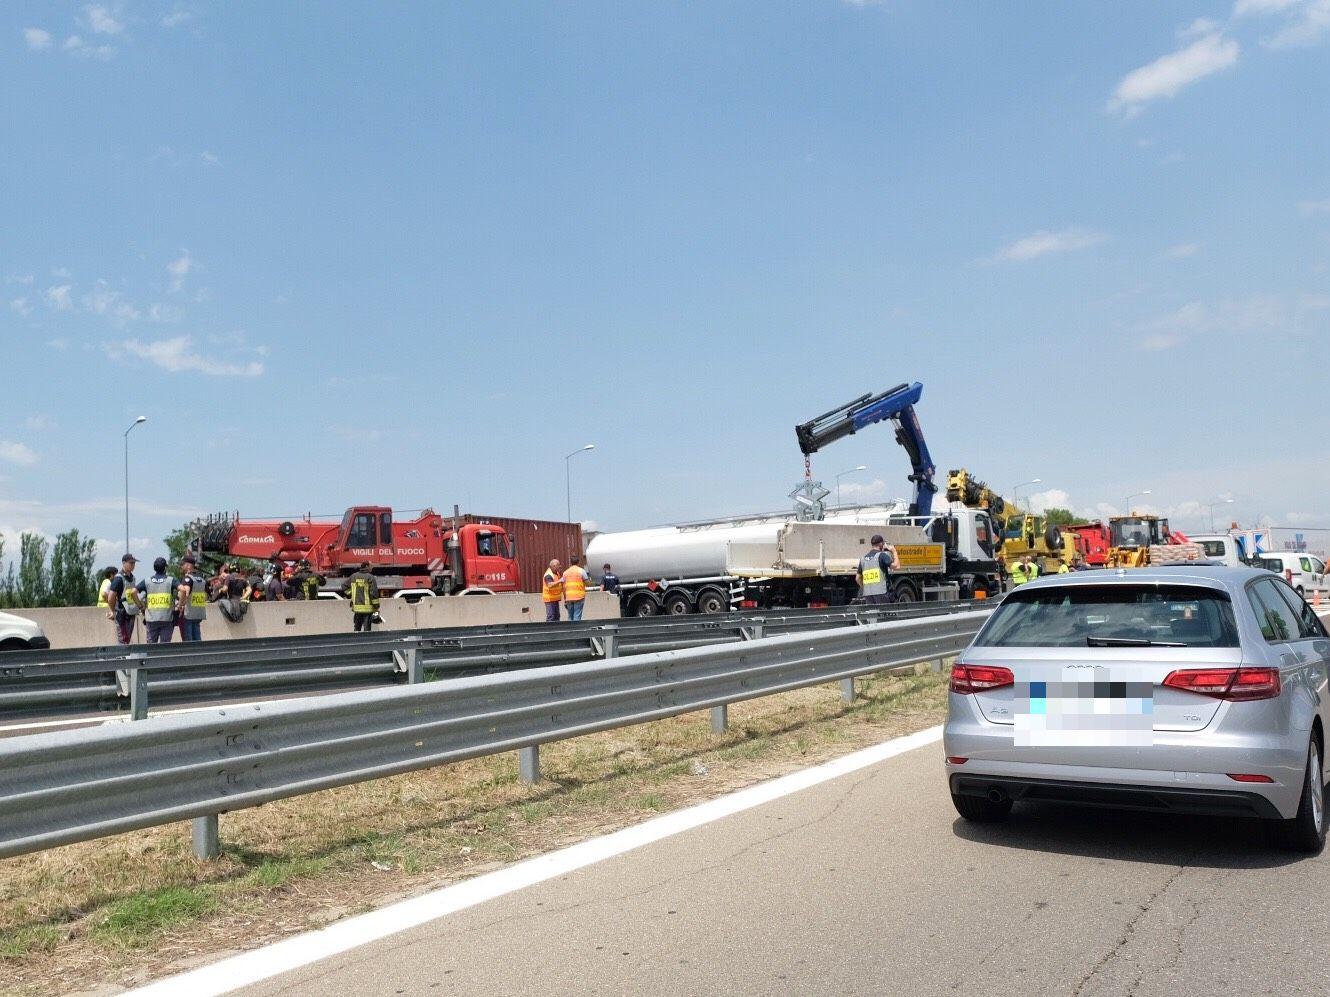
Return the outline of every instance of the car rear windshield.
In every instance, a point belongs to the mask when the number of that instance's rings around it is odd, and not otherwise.
[[[1236,647],[1239,643],[1235,616],[1227,593],[1197,586],[1117,584],[1109,585],[1073,585],[1017,590],[1007,596],[974,641],[978,647],[1073,647],[1154,644],[1193,647]]]

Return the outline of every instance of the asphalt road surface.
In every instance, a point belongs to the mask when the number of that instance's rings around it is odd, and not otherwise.
[[[1269,850],[1256,822],[1078,810],[1045,804],[1017,808],[1008,824],[981,828],[958,820],[945,789],[939,742],[868,768],[265,982],[245,994],[395,995],[630,994],[1056,994],[1099,995],[1326,994],[1330,988],[1325,951],[1330,855],[1309,859]]]

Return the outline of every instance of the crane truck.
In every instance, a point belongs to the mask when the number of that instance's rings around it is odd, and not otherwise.
[[[1028,554],[1038,561],[1041,573],[1055,572],[1061,564],[1069,564],[1077,553],[1086,555],[1085,542],[1077,532],[1061,528],[1038,515],[1026,512],[1004,499],[962,467],[948,472],[946,497],[954,504],[987,510],[993,518],[999,534],[997,557],[1005,569],[1022,556]]]
[[[325,588],[333,592],[366,561],[385,594],[433,595],[486,594],[521,591],[519,570],[511,538],[502,526],[484,523],[459,524],[427,508],[413,519],[398,519],[387,506],[353,506],[338,520],[316,520],[308,516],[285,519],[242,519],[238,513],[209,516],[190,525],[191,547],[198,554],[286,562],[308,561],[314,571],[326,579]]]
[[[916,382],[857,398],[796,427],[796,437],[805,458],[805,481],[790,495],[796,501],[793,514],[771,513],[594,536],[586,550],[595,578],[606,562],[620,579],[621,606],[625,615],[715,613],[737,608],[805,607],[847,604],[859,594],[855,571],[875,532],[897,549],[901,565],[892,575],[893,595],[901,602],[922,600],[929,591],[954,582],[961,596],[999,591],[999,570],[994,556],[997,533],[988,511],[956,505],[934,512],[935,469],[914,409],[924,387]],[[828,511],[823,503],[829,492],[811,477],[811,455],[833,442],[882,421],[891,421],[911,463],[912,499],[905,503]]]

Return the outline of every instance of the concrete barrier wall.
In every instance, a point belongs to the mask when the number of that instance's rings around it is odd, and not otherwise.
[[[517,593],[486,596],[467,596],[429,599],[413,604],[401,599],[384,599],[380,611],[385,623],[379,630],[394,630],[534,622],[544,622],[544,610],[539,595]],[[311,635],[351,631],[353,618],[347,601],[321,600],[313,602],[254,603],[240,623],[228,622],[215,605],[209,607],[202,629],[204,640]],[[91,607],[14,610],[14,614],[38,623],[55,648],[100,646],[115,643],[114,625],[106,619],[105,610]],[[588,592],[584,619],[610,619],[619,617],[618,597],[600,592]],[[141,622],[135,629],[135,643],[144,641],[144,630]]]

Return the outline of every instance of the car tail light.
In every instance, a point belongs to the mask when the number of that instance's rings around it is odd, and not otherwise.
[[[962,765],[969,761],[967,756],[948,756],[946,759],[947,762],[954,765]]]
[[[1174,670],[1165,679],[1162,685],[1228,701],[1251,701],[1277,697],[1282,689],[1279,670],[1275,668],[1258,667],[1254,668],[1219,668]]]
[[[970,665],[955,662],[952,667],[950,687],[951,691],[963,694],[970,694],[995,689],[1014,684],[1014,675],[1010,669],[998,666]]]
[[[1266,775],[1246,773],[1227,773],[1228,777],[1235,781],[1243,783],[1261,783],[1266,784],[1274,782],[1274,779]]]

